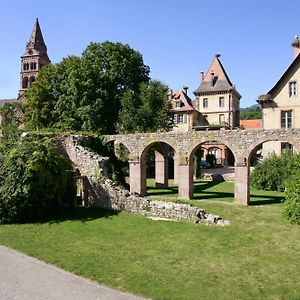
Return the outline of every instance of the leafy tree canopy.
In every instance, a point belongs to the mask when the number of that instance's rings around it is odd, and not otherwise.
[[[71,163],[58,154],[53,141],[47,138],[37,139],[27,138],[16,139],[14,143],[0,143],[0,223],[27,222],[56,213],[63,208],[70,207],[74,204],[74,190]]]
[[[152,80],[148,83],[140,83],[138,94],[129,89],[126,90],[121,99],[121,110],[119,116],[118,128],[119,132],[129,133],[132,132],[148,132],[160,130],[169,130],[172,125],[172,117],[170,109],[170,103],[168,99],[168,87],[159,81],[155,80]]]
[[[91,43],[83,53],[81,57],[71,56],[68,57],[58,64],[49,66],[42,69],[36,81],[31,87],[26,95],[27,105],[25,116],[25,123],[27,128],[37,130],[37,129],[53,127],[64,130],[81,131],[91,131],[101,133],[114,133],[116,130],[116,126],[121,105],[121,99],[126,91],[130,91],[138,94],[141,83],[147,83],[149,80],[149,67],[145,65],[141,54],[128,46],[119,43],[105,42],[103,43]]]
[[[241,110],[240,115],[240,119],[242,120],[246,120],[261,119],[262,117],[262,113],[261,108],[257,106],[255,107],[252,106],[252,107],[247,108],[243,110]]]

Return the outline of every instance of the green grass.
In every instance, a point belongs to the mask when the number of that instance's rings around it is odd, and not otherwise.
[[[234,201],[234,183],[225,181],[225,182],[218,183],[213,181],[197,180],[194,184],[194,194],[193,201],[202,200],[221,201],[233,203]],[[149,197],[153,199],[168,201],[178,201],[178,187],[174,184],[173,180],[169,180],[169,188],[161,189],[155,188],[155,184],[154,179],[147,179],[147,192]],[[284,198],[284,193],[279,192],[256,190],[258,189],[251,188],[250,193],[250,201],[251,205],[273,204],[277,204],[281,203]]]
[[[0,225],[0,243],[34,256],[75,273],[116,288],[155,299],[246,299],[300,299],[300,226],[290,225],[282,216],[282,207],[278,204],[243,207],[215,201],[206,201],[192,200],[188,202],[204,208],[210,213],[218,214],[231,222],[230,226],[222,227],[180,222],[153,221],[142,216],[125,213],[119,213],[97,209],[77,209],[72,213],[63,215],[55,220],[31,224],[7,225]],[[224,188],[221,192],[232,193]],[[259,192],[261,196],[269,197]]]

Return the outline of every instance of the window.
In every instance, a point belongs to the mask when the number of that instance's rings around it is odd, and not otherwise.
[[[29,82],[28,77],[24,77],[22,81],[22,87],[23,89],[27,89],[28,87],[28,80]]]
[[[294,153],[293,152],[293,145],[289,143],[285,142],[284,142],[282,143],[281,144],[281,153],[286,152]]]
[[[181,107],[182,105],[181,106],[182,102],[181,101],[177,101],[176,103],[176,107]]]
[[[178,115],[176,114],[174,114],[174,123],[177,124],[178,122]]]
[[[219,107],[224,107],[225,106],[225,102],[224,97],[219,97]]]
[[[178,123],[183,123],[184,121],[184,119],[183,114],[179,114],[178,117]]]
[[[208,98],[203,98],[203,108],[207,108],[208,106]]]
[[[221,124],[225,123],[225,115],[224,114],[220,114],[219,117],[219,124]]]
[[[281,128],[283,129],[287,129],[292,127],[292,111],[290,110],[288,111],[281,111]]]
[[[293,82],[289,82],[289,97],[296,96],[297,94],[297,82],[295,81],[291,81]]]

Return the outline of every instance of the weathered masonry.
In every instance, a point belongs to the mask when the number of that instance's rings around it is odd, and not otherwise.
[[[113,142],[115,147],[119,144],[126,146],[129,151],[129,162],[130,192],[139,194],[142,196],[146,194],[146,155],[150,148],[154,147],[155,151],[155,178],[157,185],[163,186],[167,186],[168,182],[167,165],[167,152],[171,149],[173,153],[174,161],[174,179],[178,183],[179,195],[181,199],[191,199],[193,196],[193,158],[196,151],[203,143],[217,142],[225,145],[232,151],[235,162],[235,202],[244,205],[248,205],[250,193],[249,188],[249,177],[250,157],[260,144],[270,141],[280,141],[292,144],[296,152],[300,152],[300,129],[282,130],[284,129],[265,130],[261,129],[253,130],[238,130],[194,131],[190,132],[154,133],[144,133],[121,135],[112,135],[106,136],[108,142]]]

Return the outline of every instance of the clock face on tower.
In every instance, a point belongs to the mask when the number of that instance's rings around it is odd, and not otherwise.
[[[30,55],[33,53],[32,49],[29,49],[28,51],[28,55],[29,53]]]

